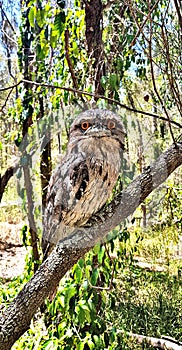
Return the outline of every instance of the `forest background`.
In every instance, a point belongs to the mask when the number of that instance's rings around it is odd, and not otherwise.
[[[0,217],[1,221],[0,246],[1,252],[0,291],[1,311],[5,311],[17,294],[39,268],[42,257],[40,244],[42,228],[42,214],[45,206],[46,192],[51,173],[59,156],[65,151],[71,122],[80,111],[91,108],[108,108],[121,115],[127,134],[125,149],[122,161],[122,188],[127,188],[136,176],[143,174],[151,163],[157,160],[170,145],[174,145],[173,155],[178,159],[169,178],[167,165],[156,174],[162,179],[160,186],[141,203],[133,214],[126,217],[109,235],[106,244],[98,244],[75,264],[62,278],[57,295],[52,304],[47,300],[44,312],[36,311],[28,331],[20,322],[18,333],[0,341],[0,349],[6,341],[15,349],[134,349],[165,348],[180,349],[182,340],[182,282],[181,278],[182,264],[181,200],[182,194],[181,153],[175,156],[175,150],[180,145],[182,105],[181,93],[182,73],[182,6],[180,0],[116,1],[87,0],[79,1],[33,1],[0,2],[1,39],[0,70],[0,122],[1,126],[0,151],[1,163],[0,192],[1,206]],[[10,260],[10,265],[19,262],[14,269],[6,263],[14,253],[15,260]],[[114,194],[122,189],[120,180]],[[22,268],[17,273],[20,263]],[[159,338],[158,343],[153,337]]]

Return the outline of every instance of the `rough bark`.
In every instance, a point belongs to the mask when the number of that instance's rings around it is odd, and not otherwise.
[[[85,6],[85,14],[86,32],[86,36],[87,50],[89,58],[91,59],[94,79],[95,85],[95,94],[104,94],[104,89],[101,83],[101,78],[105,73],[105,68],[104,57],[102,37],[103,25],[103,6],[101,0],[94,0],[90,1],[84,0]]]
[[[182,164],[182,142],[172,146],[167,151],[160,155],[158,159],[147,168],[120,194],[105,208],[97,215],[90,220],[90,226],[80,228],[76,228],[72,235],[59,243],[44,263],[43,263],[35,274],[5,311],[0,320],[0,350],[9,350],[14,343],[29,327],[32,317],[48,295],[53,291],[63,276],[77,261],[81,257],[94,246],[96,242],[104,240],[107,233],[120,223],[127,217],[132,214],[139,204],[155,189],[166,180],[173,171]]]

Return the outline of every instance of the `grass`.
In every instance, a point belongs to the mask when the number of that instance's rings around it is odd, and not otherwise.
[[[126,330],[145,335],[159,337],[164,334],[175,338],[182,341],[182,281],[180,277],[174,276],[164,272],[147,271],[144,269],[134,267],[130,267],[121,274],[117,289],[118,300],[119,300],[116,311],[113,311],[113,319],[117,320],[117,327],[121,327],[124,321]]]

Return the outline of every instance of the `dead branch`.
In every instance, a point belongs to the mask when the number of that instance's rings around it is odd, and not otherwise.
[[[148,336],[144,336],[139,334],[129,333],[129,336],[132,338],[137,340],[137,342],[141,344],[146,343],[154,347],[159,349],[170,350],[182,350],[182,343],[181,343],[174,339],[170,337],[164,336],[161,337],[163,338],[157,338]]]

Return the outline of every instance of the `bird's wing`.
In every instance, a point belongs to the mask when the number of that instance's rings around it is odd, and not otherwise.
[[[67,213],[73,210],[75,206],[77,201],[79,201],[83,194],[86,188],[88,179],[89,179],[88,170],[84,153],[80,153],[76,155],[69,154],[64,157],[60,165],[56,169],[53,174],[50,180],[47,197],[47,204],[44,212],[43,229],[42,243],[42,247],[44,254],[51,250],[57,244],[59,240],[63,239],[69,235],[70,235],[74,228],[74,221],[68,224],[66,223],[66,219]]]

